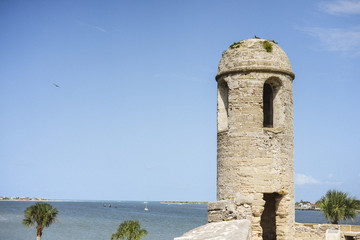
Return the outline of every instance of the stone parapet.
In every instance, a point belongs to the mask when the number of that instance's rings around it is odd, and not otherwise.
[[[303,223],[295,223],[295,234],[296,240],[325,240],[326,238],[326,234],[327,230],[339,230],[341,231],[340,235],[340,239],[343,240],[351,239],[356,240],[360,240],[360,226],[356,225],[348,225],[326,224]]]
[[[208,223],[215,222],[228,221],[233,220],[246,219],[250,221],[252,220],[252,210],[251,206],[253,201],[253,195],[242,196],[238,194],[232,199],[230,199],[213,202],[208,203]]]
[[[276,43],[268,41],[264,39],[248,39],[239,42],[237,48],[231,47],[226,51],[225,51],[222,57],[218,67],[218,73],[216,79],[220,78],[222,75],[232,73],[239,73],[258,72],[258,71],[262,72],[266,71],[280,73],[289,75],[293,80],[295,76],[292,72],[291,64],[289,60],[285,53]],[[268,42],[272,46],[272,50],[268,51],[263,47],[264,42]]]

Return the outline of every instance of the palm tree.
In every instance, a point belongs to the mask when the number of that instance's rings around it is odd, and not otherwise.
[[[139,240],[144,237],[147,233],[147,230],[141,228],[139,221],[135,220],[128,220],[130,221],[125,221],[119,225],[119,226],[116,233],[112,234],[111,239],[112,240],[116,240],[120,239],[121,240],[125,239],[130,240]]]
[[[42,235],[43,230],[45,227],[49,227],[52,223],[56,221],[57,219],[58,210],[57,209],[52,207],[53,206],[47,203],[39,202],[27,208],[24,212],[24,218],[22,222],[22,223],[28,227],[30,227],[37,223],[36,230],[37,228],[37,240],[40,240]]]
[[[357,202],[355,198],[350,196],[346,193],[339,191],[333,190],[329,190],[317,203],[317,204],[323,212],[325,217],[333,224],[338,224],[338,222],[343,220],[347,221],[349,218],[353,221],[357,214],[356,210],[357,206]]]

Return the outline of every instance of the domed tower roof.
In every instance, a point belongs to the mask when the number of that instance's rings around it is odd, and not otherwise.
[[[221,59],[218,68],[218,72],[216,77],[217,81],[222,75],[237,72],[269,72],[280,73],[289,75],[293,80],[295,76],[292,70],[290,62],[286,54],[274,41],[270,41],[263,39],[246,39],[232,45],[226,50]]]

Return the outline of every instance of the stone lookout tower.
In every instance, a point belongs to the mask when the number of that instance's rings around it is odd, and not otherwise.
[[[294,232],[294,172],[293,149],[294,144],[293,119],[293,81],[294,77],[289,60],[284,52],[275,42],[262,39],[247,39],[234,44],[224,53],[220,62],[216,78],[218,87],[217,122],[217,201],[209,204],[208,222],[213,222],[246,218],[251,222],[252,239],[275,240],[295,239]]]

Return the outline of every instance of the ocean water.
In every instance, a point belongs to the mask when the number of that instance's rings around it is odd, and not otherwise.
[[[131,202],[112,202],[112,207],[103,207],[103,202],[49,202],[53,207],[57,208],[59,212],[58,217],[59,222],[53,224],[43,231],[42,240],[79,240],[83,239],[90,240],[95,240],[110,239],[111,235],[115,232],[119,224],[125,220],[139,220],[141,227],[146,229],[149,233],[142,239],[147,240],[168,240],[181,235],[189,230],[201,225],[206,224],[207,212],[207,205],[192,205],[162,204],[159,202],[148,202],[147,206],[149,210],[145,211],[145,206],[144,202]],[[31,240],[36,239],[36,227],[28,228],[21,224],[24,216],[24,210],[28,207],[34,204],[34,202],[14,202],[0,201],[0,240]]]
[[[115,232],[119,224],[125,220],[139,220],[141,226],[147,230],[149,234],[142,239],[147,240],[170,240],[181,235],[186,232],[201,225],[206,224],[207,218],[207,206],[203,204],[199,205],[187,204],[162,204],[159,202],[149,202],[147,205],[149,211],[144,210],[145,206],[144,202],[127,201],[119,202],[112,202],[112,208],[102,206],[109,203],[97,201],[95,202],[48,202],[59,210],[58,222],[53,224],[43,232],[42,240],[79,240],[83,239],[90,240],[95,240],[110,239],[111,235]],[[34,204],[34,202],[14,202],[0,201],[0,240],[32,240],[36,238],[36,232],[35,227],[28,228],[21,224],[24,214],[26,208]],[[322,216],[322,212],[314,211],[296,211],[296,221],[304,223],[327,223],[326,219]],[[355,223],[350,223],[360,225],[360,216],[358,216]]]
[[[299,223],[328,223],[327,219],[323,216],[323,212],[321,211],[316,211],[300,210],[296,210],[295,213],[295,221]],[[360,225],[360,213],[359,213],[354,221],[349,220],[348,222],[342,221],[341,220],[340,224],[359,225]]]

